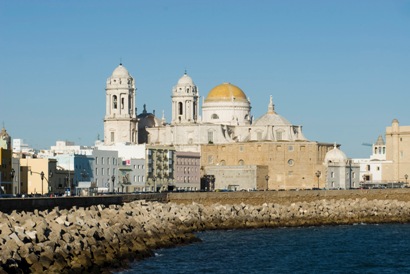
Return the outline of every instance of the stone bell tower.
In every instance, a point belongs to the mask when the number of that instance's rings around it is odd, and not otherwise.
[[[106,114],[104,120],[104,144],[109,145],[121,142],[136,144],[138,143],[138,122],[135,111],[135,81],[126,68],[121,63],[113,72],[111,76],[107,79],[106,86]]]

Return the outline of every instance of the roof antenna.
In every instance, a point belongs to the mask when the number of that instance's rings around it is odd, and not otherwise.
[[[185,68],[184,76],[185,75],[187,75],[187,69]]]
[[[120,57],[120,65],[122,65],[122,57]]]

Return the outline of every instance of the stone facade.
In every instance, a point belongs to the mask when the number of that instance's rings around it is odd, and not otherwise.
[[[267,189],[267,186],[269,182],[268,173],[268,166],[247,165],[241,166],[218,166],[208,166],[204,168],[205,174],[214,176],[215,180],[212,185],[210,190],[221,190],[238,191],[247,190],[245,191],[263,190]]]
[[[387,162],[382,165],[382,178],[384,182],[403,182],[407,183],[406,175],[409,176],[410,174],[410,126],[399,126],[399,121],[396,119],[394,119],[391,126],[386,128],[386,160],[391,162]]]
[[[318,179],[315,174],[318,170],[322,174],[319,178],[319,188],[325,187],[325,167],[323,164],[326,154],[334,145],[307,141],[303,142],[252,142],[218,145],[203,145],[201,148],[201,166],[205,168],[212,166],[220,166],[221,170],[225,166],[236,166],[238,167],[248,165],[267,166],[269,179],[268,182],[268,189],[309,189],[317,187],[318,183]],[[238,177],[238,184],[243,184],[242,179]]]

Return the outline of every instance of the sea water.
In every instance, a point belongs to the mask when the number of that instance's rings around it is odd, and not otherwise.
[[[130,269],[119,273],[268,273],[410,273],[410,224],[389,224],[371,225],[361,224],[358,225],[288,228],[211,231],[202,232],[197,234],[202,242],[180,247],[156,250],[155,256],[132,264]]]

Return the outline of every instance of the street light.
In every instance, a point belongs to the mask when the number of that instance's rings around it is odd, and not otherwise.
[[[406,185],[407,185],[408,174],[406,174],[404,175],[406,182],[405,181]]]
[[[12,186],[14,186],[14,182],[15,172],[14,168],[12,168],[10,174],[11,179],[12,183]]]
[[[154,176],[152,176],[152,179],[154,183],[154,192],[157,192],[156,185],[156,177]]]
[[[41,178],[41,189],[42,197],[44,195],[43,191],[43,187],[44,173],[42,170],[40,174]]]
[[[266,183],[266,192],[269,188],[268,187],[268,182],[270,177],[268,176],[270,175],[266,175],[265,177]]]
[[[115,176],[113,175],[112,174],[111,178],[113,190],[114,190],[114,186]]]
[[[315,174],[317,178],[317,188],[320,189],[319,186],[319,178],[321,175],[321,171],[318,170],[318,172],[317,170]]]

